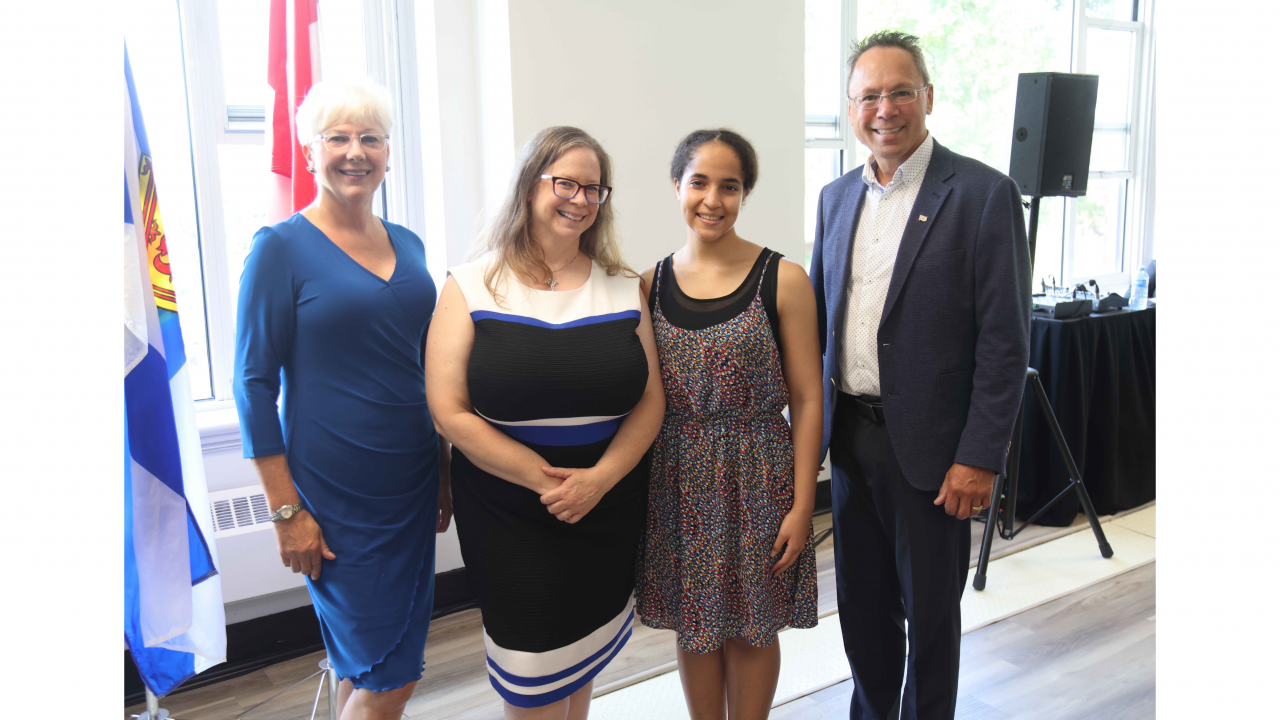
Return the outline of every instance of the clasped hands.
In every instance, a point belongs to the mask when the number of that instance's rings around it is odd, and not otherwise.
[[[603,495],[612,485],[601,471],[596,468],[559,468],[544,466],[540,469],[555,485],[541,494],[541,501],[552,515],[563,522],[574,524],[592,510]]]

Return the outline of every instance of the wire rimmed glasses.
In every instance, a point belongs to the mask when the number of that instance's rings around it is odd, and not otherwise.
[[[865,110],[877,109],[884,99],[888,98],[893,105],[906,105],[916,101],[919,94],[929,88],[931,84],[927,84],[919,88],[894,90],[887,94],[871,94],[848,98],[860,109]]]
[[[332,152],[346,152],[352,144],[352,136],[346,133],[337,132],[328,134],[318,134],[314,139],[323,141],[326,147]],[[363,150],[370,152],[379,152],[386,148],[390,135],[362,134],[358,136],[358,141]]]
[[[584,191],[584,196],[587,202],[598,205],[604,204],[611,192],[611,187],[598,184],[583,185],[575,180],[543,174],[539,178],[552,180],[553,186],[553,191],[556,196],[562,199],[570,200],[577,196],[580,189]]]

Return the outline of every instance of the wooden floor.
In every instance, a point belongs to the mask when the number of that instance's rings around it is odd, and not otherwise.
[[[1154,615],[1154,570],[1153,565],[964,636],[960,700],[957,717],[1152,717],[1154,713],[1154,623],[1145,620]],[[468,610],[433,621],[426,646],[424,674],[405,712],[412,719],[485,720],[502,717],[501,702],[487,680],[479,610]],[[232,720],[247,709],[315,672],[323,653],[314,653],[236,678],[165,698],[163,705],[176,720]],[[595,681],[597,694],[674,668],[674,632],[649,629],[637,623],[631,640]],[[775,709],[772,718],[847,718],[851,684],[845,682]],[[244,716],[246,720],[307,720],[315,702],[319,677],[291,689],[266,705]],[[818,548],[819,616],[835,611],[834,554],[830,540]],[[1031,526],[1013,542],[995,541],[992,557],[1016,551],[1058,535],[1060,529]],[[1143,623],[1130,628],[1135,600],[1127,594],[1102,590],[1118,583],[1150,601]],[[1149,629],[1144,641],[1114,649],[1115,636],[1138,633],[1138,628]],[[1137,714],[1103,715],[1093,709],[1101,696],[1109,698],[1104,708],[1110,714],[1118,701]],[[1034,704],[1047,698],[1071,711],[1060,715],[1041,712]],[[1112,666],[1111,655],[1124,655],[1123,671],[1149,670],[1129,678]],[[815,535],[831,527],[830,515],[815,517]],[[1118,677],[1128,689],[1118,695],[1098,690],[1115,686]],[[974,561],[983,525],[973,523]],[[326,697],[322,692],[317,717],[326,717]],[[125,717],[142,712],[143,706],[127,707]],[[1045,610],[1066,603],[1059,613],[1045,614]]]
[[[1133,720],[1155,718],[1156,564],[1152,563],[963,636],[956,719],[1017,720]],[[853,681],[846,681],[774,709],[771,720],[845,720],[848,716]]]

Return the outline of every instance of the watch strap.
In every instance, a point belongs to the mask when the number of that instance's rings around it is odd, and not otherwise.
[[[290,518],[302,510],[302,504],[292,504],[283,506],[270,515],[270,521],[275,522]],[[287,515],[282,514],[288,511]]]

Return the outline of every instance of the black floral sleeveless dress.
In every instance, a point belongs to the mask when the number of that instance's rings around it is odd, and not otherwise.
[[[770,553],[782,521],[793,505],[794,488],[793,450],[790,427],[783,413],[790,400],[782,371],[777,329],[776,296],[778,254],[765,248],[741,286],[727,297],[710,300],[691,299],[680,291],[667,257],[655,269],[650,305],[667,402],[663,426],[653,448],[646,535],[640,551],[636,593],[636,614],[650,627],[677,630],[680,648],[699,654],[718,649],[727,637],[741,637],[761,648],[771,643],[776,632],[786,627],[816,627],[816,568],[812,531],[798,560],[778,578],[772,577]]]

